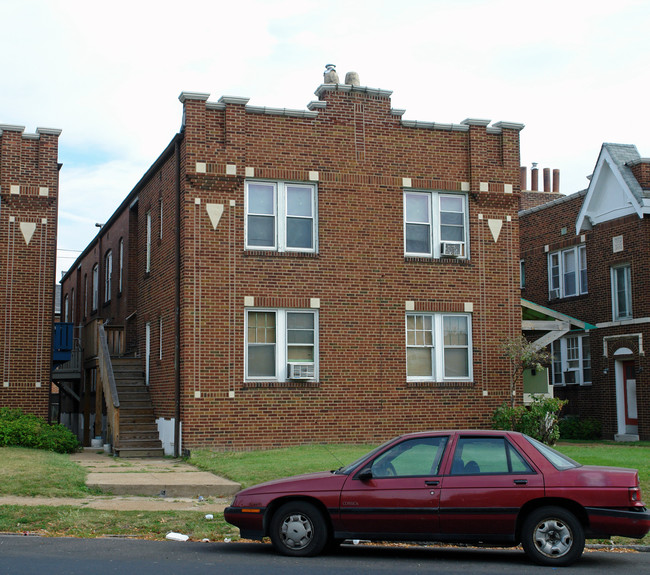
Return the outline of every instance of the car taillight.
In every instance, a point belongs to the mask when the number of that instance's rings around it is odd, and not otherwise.
[[[634,504],[635,504],[641,501],[641,493],[640,488],[629,488],[628,493],[629,491],[629,501]]]

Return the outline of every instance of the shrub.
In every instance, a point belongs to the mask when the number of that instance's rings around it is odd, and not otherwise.
[[[555,398],[546,398],[542,396],[534,396],[531,404],[527,406],[522,405],[513,407],[504,402],[494,413],[492,419],[494,429],[512,430],[524,433],[549,445],[555,444],[560,436],[560,430],[558,424],[558,417],[562,407],[568,402]]]
[[[0,447],[8,446],[23,447],[42,449],[59,453],[72,453],[80,448],[80,442],[72,432],[60,424],[48,424],[44,419],[31,414],[25,414],[19,409],[14,409],[3,407],[0,411]]]
[[[601,422],[592,418],[581,418],[573,416],[569,416],[559,420],[560,436],[563,439],[588,440],[601,439]]]

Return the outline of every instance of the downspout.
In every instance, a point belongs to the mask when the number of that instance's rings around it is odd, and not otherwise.
[[[180,454],[179,446],[180,442],[181,392],[180,347],[181,328],[180,324],[181,286],[181,184],[180,150],[179,138],[177,138],[175,145],[176,169],[176,227],[176,238],[175,255],[176,259],[175,284],[175,366],[175,409],[174,432],[174,457],[178,458]]]

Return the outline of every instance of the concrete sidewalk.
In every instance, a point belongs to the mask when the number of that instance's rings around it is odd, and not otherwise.
[[[125,510],[198,510],[208,513],[222,512],[236,492],[240,490],[240,485],[210,473],[201,471],[179,459],[155,458],[115,458],[94,448],[86,448],[81,452],[71,455],[71,459],[88,469],[86,483],[89,487],[98,488],[107,495],[73,498],[17,497],[0,497],[0,505],[22,505],[26,506],[43,505],[67,505],[100,509]]]

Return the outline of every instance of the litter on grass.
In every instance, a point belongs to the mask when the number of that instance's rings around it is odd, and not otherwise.
[[[170,532],[166,535],[166,539],[170,540],[179,541],[187,541],[189,538],[189,536],[184,534],[174,532]]]

